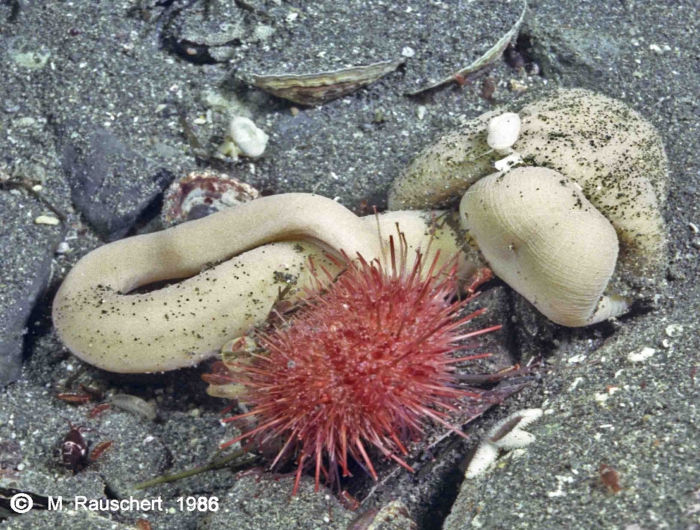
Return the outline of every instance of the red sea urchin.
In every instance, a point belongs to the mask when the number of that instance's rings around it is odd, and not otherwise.
[[[289,322],[257,337],[259,345],[269,353],[255,357],[254,363],[237,365],[235,381],[246,387],[245,402],[253,407],[251,412],[226,419],[227,422],[255,416],[259,426],[224,445],[229,445],[245,439],[255,439],[261,443],[280,438],[284,445],[272,464],[273,469],[285,453],[295,447],[300,449],[294,495],[306,462],[315,463],[316,489],[319,485],[321,471],[330,480],[337,475],[338,467],[348,477],[348,454],[366,467],[376,481],[377,476],[367,451],[369,445],[407,469],[413,471],[397,454],[408,454],[401,440],[416,439],[422,432],[422,423],[429,418],[463,436],[461,431],[448,423],[448,412],[455,412],[458,398],[479,396],[457,386],[454,364],[486,356],[453,357],[462,340],[494,330],[500,326],[464,333],[462,325],[484,311],[477,311],[461,318],[456,317],[468,300],[454,302],[458,289],[456,259],[437,269],[437,255],[426,272],[420,252],[411,268],[407,263],[407,251],[404,243],[397,261],[392,240],[390,267],[383,267],[378,261],[368,262],[362,258],[349,262],[344,272],[324,290],[319,286]]]

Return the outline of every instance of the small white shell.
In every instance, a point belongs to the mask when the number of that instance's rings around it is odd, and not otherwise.
[[[487,129],[487,144],[493,149],[498,151],[511,148],[518,139],[521,126],[521,121],[520,116],[516,113],[505,113],[491,119],[488,124]]]
[[[59,224],[60,220],[54,216],[46,215],[40,215],[34,219],[34,223],[37,224],[54,226]]]
[[[239,154],[247,157],[254,158],[261,156],[264,152],[269,138],[267,134],[256,126],[252,120],[244,117],[234,117],[230,124],[230,135],[238,150]]]

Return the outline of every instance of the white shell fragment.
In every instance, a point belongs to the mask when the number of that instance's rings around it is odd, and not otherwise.
[[[267,134],[256,126],[254,122],[247,118],[238,116],[232,119],[230,125],[230,136],[237,149],[237,154],[251,158],[256,158],[261,156],[264,152],[269,138]]]
[[[645,347],[639,352],[633,352],[628,355],[628,361],[636,363],[643,362],[647,360],[653,356],[656,352],[654,348]]]
[[[47,225],[54,226],[60,223],[59,219],[55,217],[47,215],[40,215],[34,219],[34,223],[37,224]]]
[[[497,459],[500,450],[520,449],[526,447],[535,441],[535,436],[522,430],[541,418],[544,410],[537,408],[535,409],[525,409],[512,414],[502,420],[494,426],[482,440],[478,446],[467,468],[465,475],[467,479],[475,478],[486,471]]]
[[[497,460],[499,449],[494,444],[487,442],[481,442],[478,446],[466,470],[465,477],[468,479],[474,478],[482,474]]]
[[[495,162],[494,166],[497,171],[507,172],[514,166],[522,163],[523,160],[520,154],[515,152],[502,159]]]
[[[516,113],[505,113],[491,119],[488,124],[487,129],[487,144],[493,149],[499,151],[511,148],[518,139],[521,126],[521,121],[520,116]]]
[[[615,316],[628,307],[625,303],[603,296],[615,268],[618,254],[618,241],[614,227],[586,198],[575,183],[557,172],[547,168],[521,167],[506,173],[495,173],[475,183],[464,196],[460,205],[463,227],[467,229],[495,274],[506,282],[552,321],[570,327],[586,326]]]

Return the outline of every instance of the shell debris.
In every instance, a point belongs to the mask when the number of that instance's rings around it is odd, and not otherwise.
[[[497,459],[500,450],[507,450],[518,449],[526,447],[535,441],[535,436],[523,430],[528,426],[541,418],[543,414],[543,410],[539,408],[521,410],[510,415],[495,425],[480,442],[476,449],[472,458],[469,463],[464,478],[471,479],[484,473]]]
[[[404,59],[386,61],[332,71],[304,74],[262,75],[254,74],[250,76],[251,82],[254,86],[274,95],[299,104],[317,106],[351,93],[376,81],[395,70],[404,63]]]
[[[201,218],[224,209],[231,208],[260,197],[260,193],[256,188],[225,173],[209,170],[197,170],[174,182],[167,190],[164,197],[164,204],[161,215],[161,221],[165,227],[173,226],[182,222]]]
[[[487,142],[490,147],[497,151],[509,150],[515,143],[518,139],[521,126],[521,121],[520,117],[517,113],[509,112],[495,117],[490,120],[487,127]]]
[[[107,401],[118,408],[151,421],[155,420],[157,416],[156,407],[151,403],[139,397],[127,394],[116,394],[109,397]]]
[[[643,362],[647,360],[653,356],[656,352],[654,348],[645,347],[639,352],[634,352],[630,353],[627,357],[630,362],[636,363]]]
[[[47,215],[39,215],[34,219],[34,223],[36,224],[54,226],[59,224],[60,220],[55,217]]]
[[[515,24],[489,49],[481,56],[466,67],[459,70],[436,82],[412,92],[407,93],[408,96],[418,96],[425,92],[439,88],[449,83],[456,82],[460,84],[464,84],[477,76],[501,57],[510,43],[516,40],[520,27],[524,20],[528,8],[527,1],[523,0],[521,13]]]

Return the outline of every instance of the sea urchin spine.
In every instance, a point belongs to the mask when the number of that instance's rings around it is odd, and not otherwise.
[[[479,398],[476,394],[459,387],[454,373],[456,364],[486,356],[486,354],[457,358],[451,355],[462,348],[460,341],[501,328],[497,326],[466,333],[462,330],[464,324],[484,312],[480,310],[461,318],[456,317],[470,299],[454,302],[458,292],[456,259],[439,268],[437,255],[426,271],[421,253],[409,266],[407,246],[402,239],[398,256],[391,238],[389,264],[384,266],[377,260],[369,263],[361,257],[348,263],[345,271],[324,290],[319,286],[286,325],[261,334],[256,338],[267,355],[257,355],[251,364],[236,364],[234,380],[246,387],[245,402],[253,407],[250,412],[229,418],[225,422],[251,417],[257,418],[258,426],[224,445],[229,445],[245,439],[256,439],[261,444],[280,437],[284,444],[272,464],[273,469],[286,453],[296,447],[300,449],[294,495],[306,463],[314,463],[317,490],[322,472],[328,482],[337,477],[339,466],[344,476],[349,476],[348,455],[364,465],[376,481],[377,475],[367,450],[370,445],[408,470],[414,471],[399,455],[409,454],[402,441],[420,438],[427,417],[464,437],[460,430],[449,423],[449,412],[456,412],[459,398]]]

